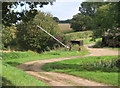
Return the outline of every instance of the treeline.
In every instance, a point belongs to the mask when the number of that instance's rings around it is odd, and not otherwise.
[[[59,23],[70,23],[71,19],[63,20],[59,20],[59,18],[57,17],[53,17],[53,21],[54,20]]]

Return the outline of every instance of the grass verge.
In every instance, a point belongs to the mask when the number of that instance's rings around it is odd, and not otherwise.
[[[36,60],[50,59],[53,58],[67,57],[72,56],[79,56],[89,54],[88,50],[84,47],[80,47],[82,48],[80,53],[79,51],[78,53],[78,50],[77,50],[79,46],[76,45],[72,51],[67,50],[63,48],[57,50],[53,50],[49,52],[45,52],[41,54],[36,53],[31,51],[27,52],[17,52],[3,53],[3,62],[5,62],[13,66],[15,66],[21,64],[25,62]]]
[[[5,63],[3,63],[2,69],[4,69],[3,72],[3,76],[2,74],[3,81],[2,82],[3,86],[47,86],[45,83],[37,79],[36,78],[29,75],[25,72],[21,70],[11,66],[12,65],[9,65]]]
[[[83,47],[82,46],[82,50],[83,51],[79,52],[75,49],[77,49],[77,46],[74,50],[70,51],[64,49],[54,50],[40,54],[30,51],[26,52],[17,52],[3,53],[3,57],[2,62],[3,62],[2,66],[2,69],[4,69],[2,77],[3,78],[2,83],[5,86],[46,86],[46,84],[41,81],[36,79],[33,77],[28,75],[28,74],[21,70],[16,68],[15,66],[16,66],[25,62],[36,60],[50,59],[53,58],[66,57],[73,56],[77,56],[89,54],[89,52]]]

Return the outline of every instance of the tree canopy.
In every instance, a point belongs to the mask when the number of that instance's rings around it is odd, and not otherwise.
[[[54,20],[57,22],[59,22],[59,18],[57,17],[53,17],[53,21]]]
[[[91,29],[91,25],[90,27],[92,19],[88,16],[85,16],[79,13],[79,14],[73,16],[72,20],[71,21],[71,28],[73,28],[73,30],[77,31],[81,31],[90,30]]]
[[[120,3],[109,3],[109,4],[101,6],[101,7],[97,9],[96,15],[94,19],[94,25],[95,23],[94,28],[94,33],[93,38],[98,38],[102,37],[103,39],[103,46],[108,45],[113,46],[115,46],[119,44],[118,40],[120,39],[120,34],[119,36],[120,30],[120,26],[118,22],[118,13],[120,13],[118,10],[118,4]],[[106,40],[104,39],[106,36],[107,38]],[[111,42],[111,45],[110,44]]]

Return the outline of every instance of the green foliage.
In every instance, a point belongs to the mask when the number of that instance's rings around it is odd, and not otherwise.
[[[119,5],[120,3],[118,2],[119,3],[115,2],[110,3],[108,2],[83,2],[80,7],[79,9],[80,13],[81,14],[85,16],[85,17],[89,17],[88,16],[92,19],[90,22],[91,28],[94,30],[93,35],[93,39],[98,38],[102,38],[102,42],[101,46],[108,46],[117,47],[115,46],[119,47],[119,42],[120,44],[119,39],[120,41],[119,34],[120,30],[119,29],[120,23],[119,25],[119,20],[118,16],[120,12],[119,9]],[[108,37],[105,39],[103,38]],[[86,25],[85,23],[86,27],[88,24]]]
[[[59,22],[59,18],[55,17],[53,17],[53,21],[54,20],[57,22]]]
[[[98,8],[103,5],[108,4],[105,2],[101,3],[97,2],[83,2],[79,8],[80,13],[77,14],[73,16],[72,20],[71,21],[71,28],[73,28],[73,30],[78,31],[90,30],[94,28],[93,25],[95,24],[93,22],[95,21],[93,20],[96,13],[97,8]]]
[[[59,32],[59,28],[56,22],[53,20],[51,15],[49,14],[43,13],[45,12],[41,12],[37,15],[36,15],[33,21],[29,21],[28,23],[20,23],[17,27],[17,36],[18,42],[21,48],[25,50],[31,50],[35,51],[40,52],[52,49],[55,47],[56,41],[47,34],[40,29],[37,28],[37,25],[41,26],[44,29],[48,32],[52,34],[53,36],[57,36]]]
[[[108,4],[108,2],[82,2],[82,3],[79,9],[80,13],[86,16],[94,16],[96,12],[96,9],[102,6],[103,5]]]
[[[2,32],[2,39],[3,49],[6,48],[10,48],[10,49],[14,46],[16,45],[16,30],[15,26],[7,27],[3,25],[1,32]]]
[[[71,21],[71,28],[73,28],[73,30],[77,31],[81,31],[90,30],[91,28],[92,22],[91,24],[92,20],[91,17],[87,16],[85,16],[79,13],[79,14],[73,16],[72,20]]]
[[[103,39],[102,43],[104,43],[101,45],[106,46],[117,46],[119,43],[119,39],[118,35],[119,37],[118,33],[120,32],[119,28],[118,17],[119,10],[118,12],[118,3],[110,3],[106,5],[104,5],[98,8],[96,14],[94,18],[94,27],[93,38],[97,38],[100,37],[98,38],[102,37]]]

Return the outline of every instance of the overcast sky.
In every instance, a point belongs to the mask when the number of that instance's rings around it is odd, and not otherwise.
[[[73,16],[74,15],[78,13],[79,13],[79,7],[82,2],[86,0],[55,0],[57,1],[53,2],[53,5],[47,4],[49,5],[44,5],[43,7],[38,10],[40,10],[44,12],[48,12],[52,14],[54,17],[58,17],[60,20],[64,20],[71,19]],[[22,9],[19,5],[16,9],[13,10],[17,11],[21,11],[26,7],[22,7]],[[26,8],[27,9],[29,9],[27,5]]]

